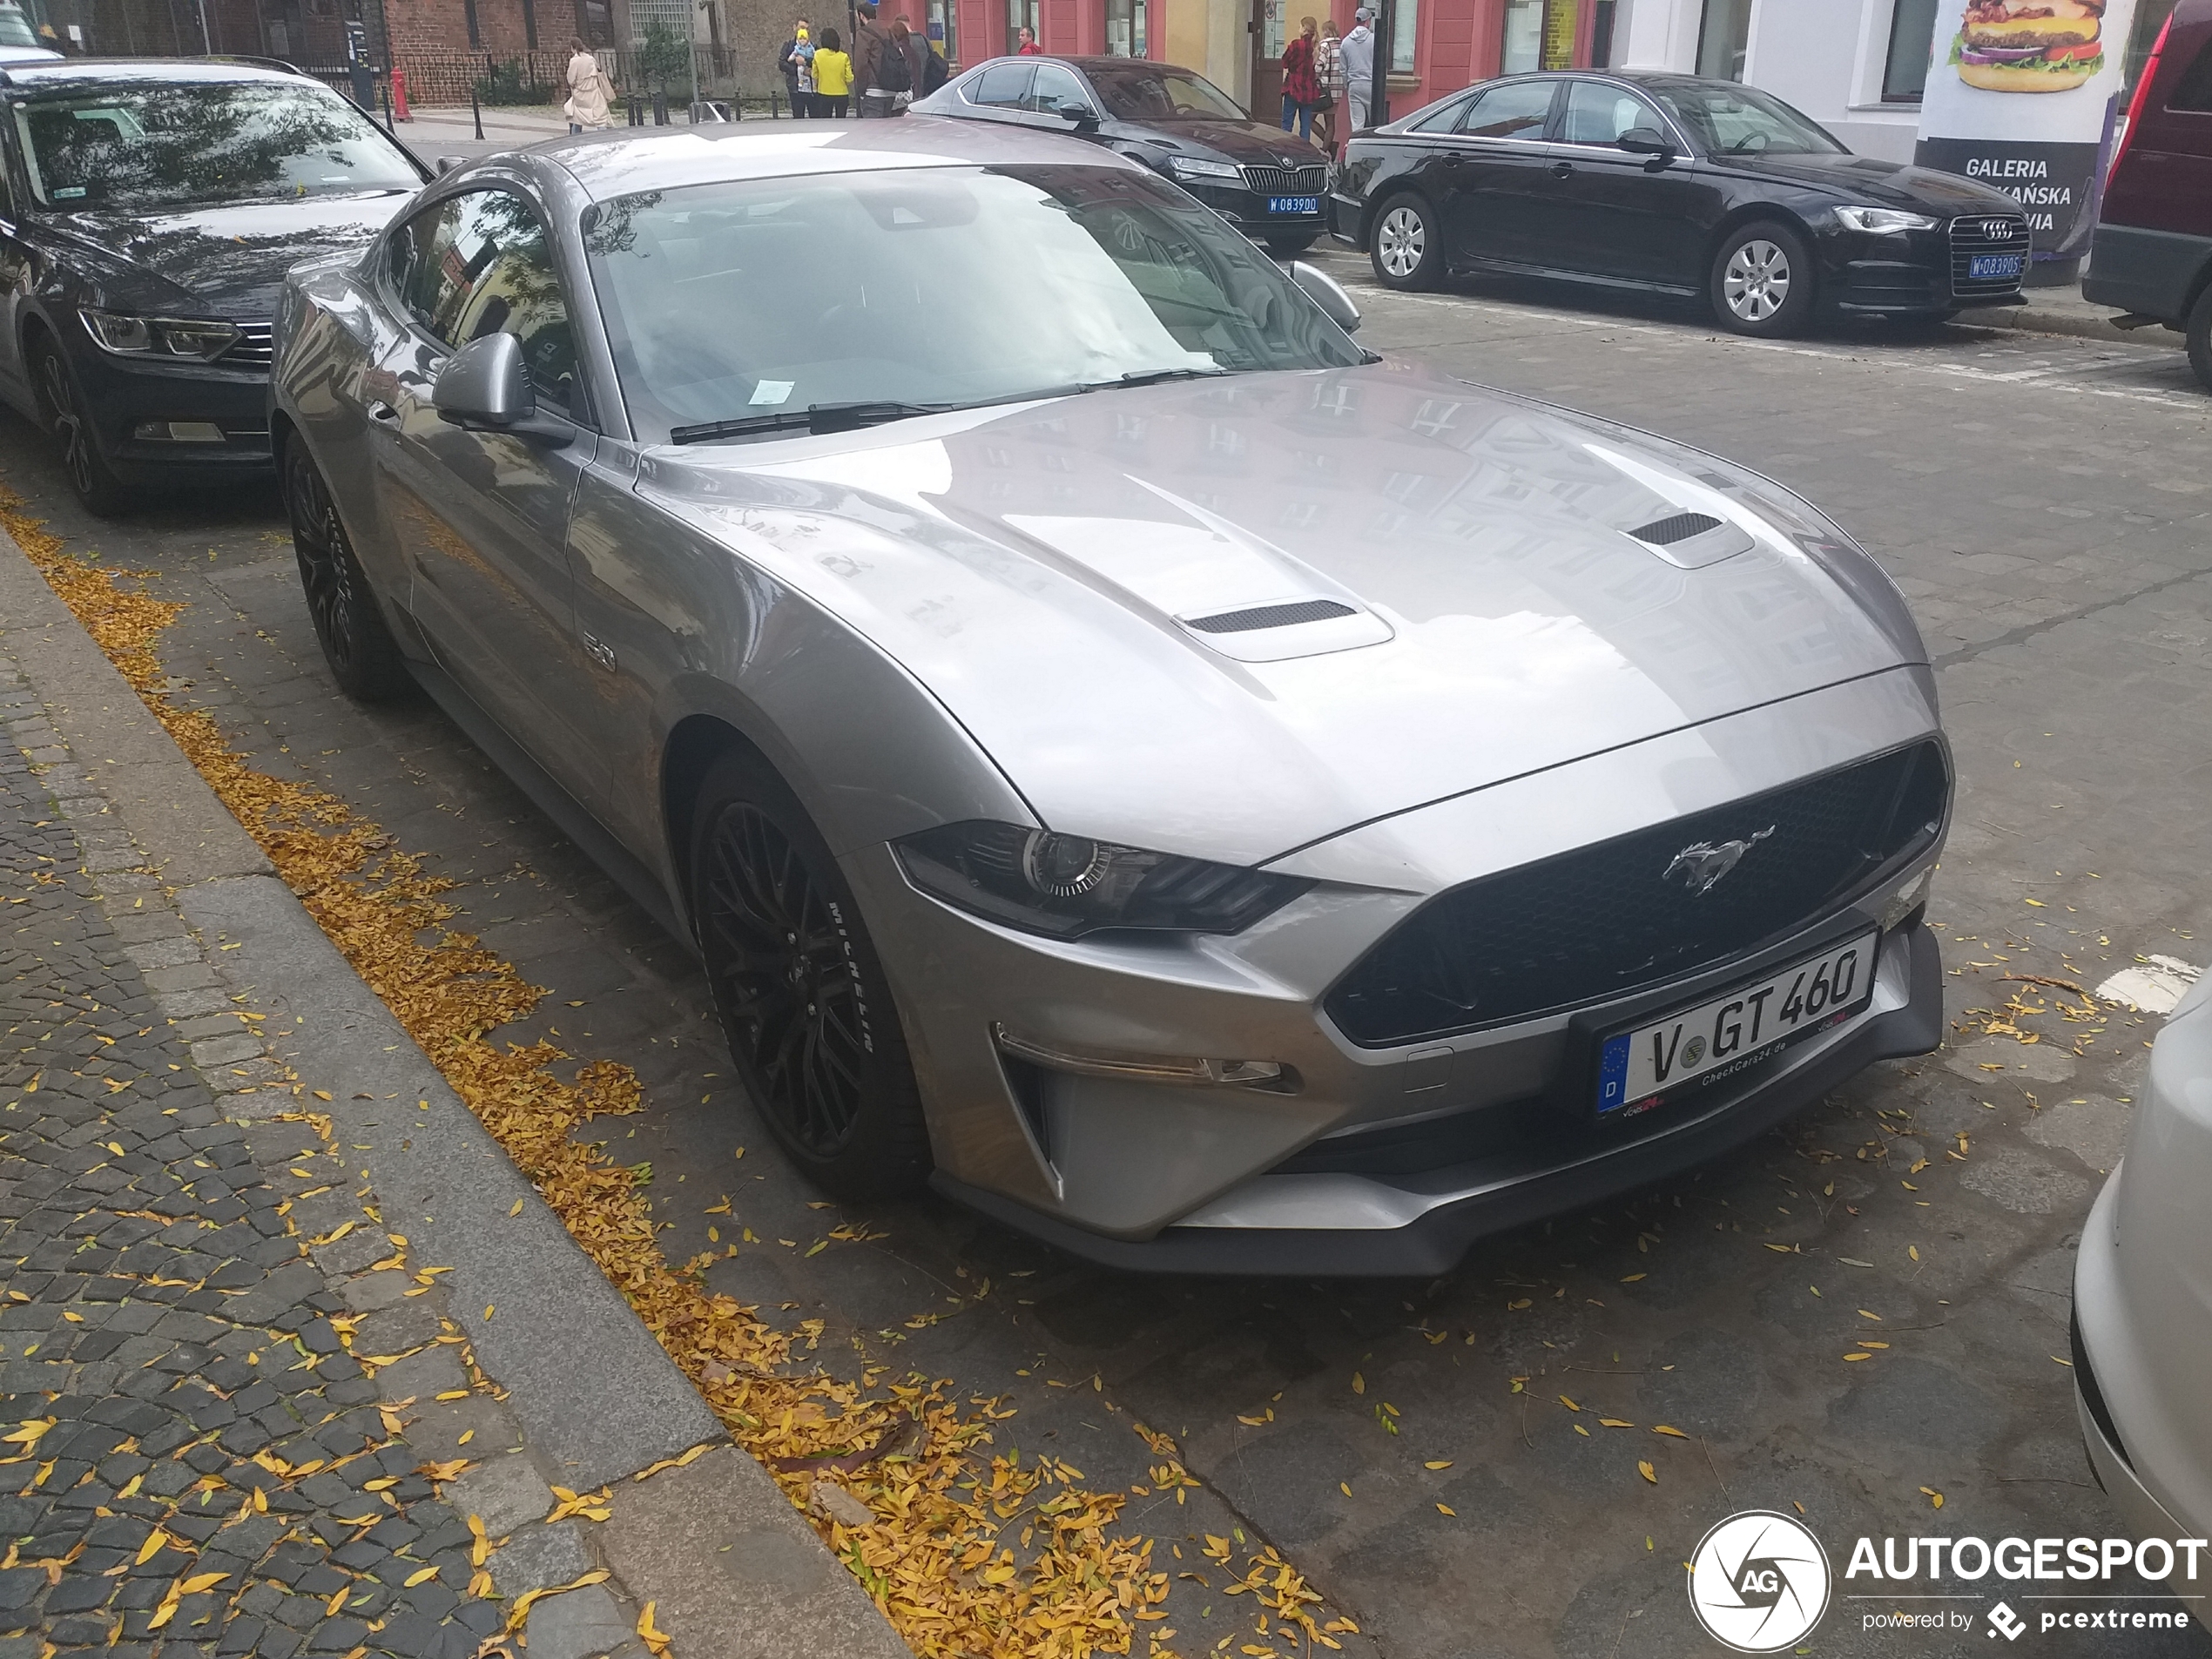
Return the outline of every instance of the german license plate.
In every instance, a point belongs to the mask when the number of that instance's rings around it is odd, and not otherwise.
[[[1878,934],[1871,931],[1759,981],[1740,987],[1703,1004],[1669,1014],[1652,1023],[1610,1035],[1601,1043],[1595,1109],[1600,1117],[1641,1113],[1683,1088],[1703,1086],[1757,1064],[1794,1040],[1846,1022],[1866,1009],[1871,999]]]
[[[2020,277],[2024,268],[2024,256],[2017,253],[2004,254],[1977,254],[1970,256],[1969,278],[1974,280],[1990,280]]]
[[[1289,215],[1317,215],[1319,212],[1319,198],[1316,196],[1271,196],[1268,199],[1268,210],[1271,214]]]

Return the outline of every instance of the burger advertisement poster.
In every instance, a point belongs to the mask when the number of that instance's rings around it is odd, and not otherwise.
[[[2123,78],[2123,61],[2135,0],[1945,0],[1937,21],[1914,158],[1921,165],[1966,175],[2013,194],[2027,216],[2037,260],[2078,258],[2085,250],[2094,218],[2096,186]]]

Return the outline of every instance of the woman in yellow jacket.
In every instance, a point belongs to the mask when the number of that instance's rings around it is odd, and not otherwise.
[[[853,72],[850,57],[843,51],[840,37],[834,28],[824,28],[813,60],[817,112],[830,118],[844,118],[848,115]]]

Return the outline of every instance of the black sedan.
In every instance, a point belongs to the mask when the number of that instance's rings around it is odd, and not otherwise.
[[[273,317],[286,270],[320,253],[357,253],[426,179],[424,169],[352,105],[310,78],[237,63],[78,60],[11,64],[0,72],[0,145],[13,212],[0,217],[0,397],[54,435],[73,489],[94,512],[115,512],[146,487],[214,483],[271,466],[266,401]]]
[[[1224,93],[1192,71],[1144,60],[1105,57],[1031,57],[994,59],[964,73],[913,106],[914,111],[1077,132],[1157,170],[1281,257],[1303,253],[1327,229],[1323,209],[1328,167],[1323,153],[1292,133],[1254,119]]]
[[[1750,335],[1797,333],[1818,313],[1937,320],[1969,307],[2018,304],[2029,249],[2029,227],[2013,198],[1961,177],[1855,155],[1815,123],[1776,98],[1736,83],[1672,75],[1558,72],[1503,78],[1466,90],[1378,131],[1354,137],[1331,185],[1331,231],[1337,239],[1371,253],[1379,280],[1393,288],[1423,288],[1457,270],[1538,276],[1707,299],[1722,326]]]

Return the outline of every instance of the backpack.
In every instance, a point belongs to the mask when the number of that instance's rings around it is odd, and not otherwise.
[[[934,91],[944,85],[948,78],[948,69],[944,58],[925,43],[925,58],[922,92],[926,94]]]
[[[911,92],[913,86],[911,62],[902,44],[895,39],[887,38],[879,55],[873,78],[873,88],[893,93]]]

